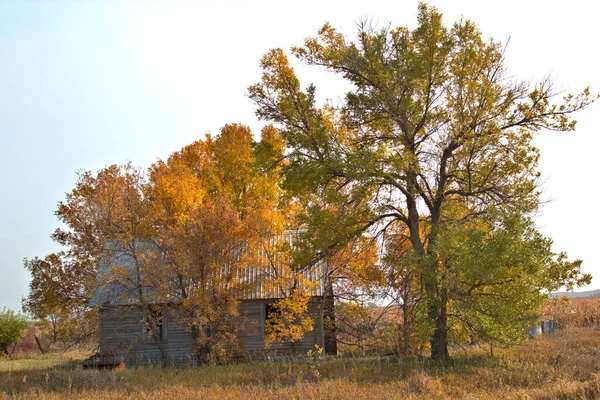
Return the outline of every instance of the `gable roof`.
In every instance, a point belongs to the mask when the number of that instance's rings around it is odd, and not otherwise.
[[[163,296],[159,296],[151,286],[143,286],[137,285],[136,273],[134,258],[115,243],[108,245],[107,255],[100,263],[98,270],[97,277],[100,284],[97,291],[90,301],[90,306],[116,306],[135,305],[140,303],[140,292],[150,303],[164,303],[178,301]],[[235,280],[244,286],[239,300],[277,299],[286,297],[287,288],[283,287],[277,283],[281,270],[274,263],[262,262],[263,265],[235,267]],[[321,260],[299,271],[299,275],[302,279],[298,283],[299,287],[305,286],[302,281],[309,282],[307,289],[309,296],[323,296],[327,265],[326,260]],[[275,235],[270,238],[270,243],[286,243],[292,245],[298,233],[294,231],[282,234]],[[137,243],[138,251],[149,254],[154,254],[158,251],[155,246],[147,243]],[[111,275],[115,268],[119,268],[124,279],[111,279]]]

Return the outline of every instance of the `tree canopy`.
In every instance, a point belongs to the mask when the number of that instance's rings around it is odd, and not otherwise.
[[[420,4],[417,28],[377,28],[365,20],[359,24],[356,41],[351,41],[329,24],[323,26],[316,37],[306,39],[304,45],[292,48],[293,55],[307,65],[320,67],[347,80],[352,87],[339,106],[315,104],[316,87],[308,85],[304,90],[282,49],[270,50],[262,59],[263,79],[249,88],[249,95],[256,103],[258,116],[278,125],[288,146],[288,165],[284,168],[285,187],[307,198],[307,219],[321,238],[332,232],[334,247],[362,233],[383,237],[389,229],[400,225],[418,259],[418,271],[427,303],[428,317],[433,331],[430,343],[433,358],[448,359],[448,310],[450,291],[446,277],[447,271],[437,249],[443,231],[487,214],[491,208],[525,215],[536,211],[539,202],[538,167],[539,151],[531,144],[535,134],[544,130],[569,131],[576,127],[571,114],[589,105],[594,99],[588,88],[576,95],[559,96],[550,78],[533,83],[512,78],[504,66],[504,45],[492,40],[485,40],[472,21],[459,20],[449,28],[442,23],[442,15],[435,8]],[[564,285],[579,281],[579,263],[561,265],[571,271],[562,275]]]

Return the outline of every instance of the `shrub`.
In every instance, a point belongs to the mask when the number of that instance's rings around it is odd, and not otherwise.
[[[4,309],[0,311],[0,346],[7,356],[8,354],[7,346],[12,343],[17,342],[21,337],[23,330],[28,327],[29,323],[28,319],[24,315],[17,313],[13,310],[4,308]]]

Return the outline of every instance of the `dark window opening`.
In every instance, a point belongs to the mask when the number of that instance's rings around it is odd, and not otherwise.
[[[265,307],[265,331],[269,331],[279,333],[282,331],[281,326],[281,309],[273,304],[266,304]]]
[[[150,339],[157,339],[162,341],[166,339],[166,319],[162,309],[157,307],[152,307],[148,313],[146,314],[144,327],[146,336]]]

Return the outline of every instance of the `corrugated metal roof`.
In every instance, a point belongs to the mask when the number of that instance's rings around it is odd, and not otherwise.
[[[288,297],[294,289],[307,292],[310,296],[323,296],[327,265],[324,259],[310,266],[294,271],[290,268],[288,257],[282,249],[293,245],[298,232],[287,232],[282,234],[272,235],[253,247],[251,252],[246,245],[240,246],[236,256],[241,261],[232,266],[223,268],[223,275],[227,275],[226,283],[227,287],[237,286],[240,300],[273,299]],[[98,268],[98,280],[101,284],[90,302],[90,306],[115,306],[140,304],[140,292],[148,302],[161,303],[172,301],[173,296],[165,299],[164,295],[158,296],[157,291],[151,286],[138,287],[133,259],[125,250],[119,248],[118,244],[113,243],[108,246],[107,256]],[[153,254],[158,250],[150,244],[139,243],[140,251]],[[119,268],[121,279],[114,279],[114,268]],[[170,290],[161,290],[164,294]]]

